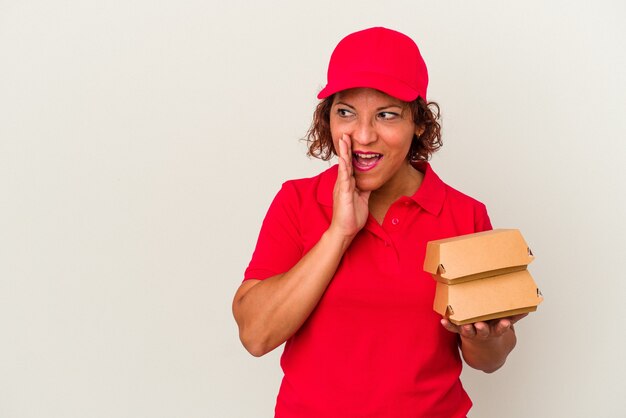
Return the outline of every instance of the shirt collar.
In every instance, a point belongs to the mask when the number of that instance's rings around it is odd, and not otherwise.
[[[413,200],[424,209],[434,215],[438,215],[442,208],[444,201],[446,192],[446,188],[444,183],[432,169],[429,163],[425,161],[422,161],[413,163],[413,166],[424,174],[424,177],[420,186],[416,193],[411,196],[412,201]]]
[[[433,170],[428,162],[422,161],[413,163],[413,166],[425,175],[418,190],[410,198],[427,211],[434,215],[438,215],[443,205],[445,197],[445,185]],[[338,174],[338,165],[335,165],[322,173],[321,172],[317,196],[318,202],[327,206],[332,206],[334,185]]]

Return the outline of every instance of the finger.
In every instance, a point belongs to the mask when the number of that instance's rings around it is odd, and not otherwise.
[[[346,159],[347,149],[347,145],[344,140],[344,135],[342,135],[339,140],[339,157],[343,158],[344,160]]]
[[[442,326],[447,330],[454,333],[458,333],[458,328],[447,319],[445,318],[444,317],[441,321]]]
[[[341,139],[343,143],[344,141],[345,147],[345,152],[344,157],[345,159],[348,164],[348,169],[349,175],[353,175],[352,157],[351,142],[349,135],[343,133]]]
[[[473,325],[474,324],[468,324],[460,326],[460,331],[459,331],[462,336],[467,338],[471,338],[475,337],[476,333],[476,331]]]
[[[500,336],[507,332],[511,327],[511,325],[512,325],[510,320],[505,318],[506,319],[502,319],[496,323],[494,330],[494,334],[497,336]]]
[[[351,177],[348,172],[348,165],[344,158],[339,158],[339,173],[337,179],[336,186],[336,190],[347,199],[354,191],[354,177]]]
[[[343,135],[342,133],[342,138],[343,138],[347,146],[347,151],[350,156],[351,152],[351,139],[349,135],[344,133]]]
[[[345,157],[346,151],[346,145],[344,141],[343,142],[343,135],[338,142],[338,159],[340,163],[340,178],[344,181],[348,174],[349,176],[347,162]]]
[[[343,135],[339,138],[338,143],[338,145],[337,154],[339,158],[344,158],[345,156],[344,143],[343,139]]]
[[[339,181],[346,181],[347,177],[347,169],[345,160],[342,156],[338,156],[339,173],[338,176]]]
[[[481,338],[485,338],[489,337],[490,333],[490,328],[488,324],[484,322],[478,322],[473,324],[476,334],[476,336]]]
[[[514,324],[520,320],[528,316],[528,313],[523,313],[525,314],[516,315],[508,318],[511,322],[511,324]]]

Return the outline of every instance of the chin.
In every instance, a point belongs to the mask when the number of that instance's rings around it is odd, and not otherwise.
[[[382,184],[379,184],[379,182],[368,180],[363,179],[359,180],[357,177],[356,182],[356,188],[362,191],[374,191],[380,188]]]

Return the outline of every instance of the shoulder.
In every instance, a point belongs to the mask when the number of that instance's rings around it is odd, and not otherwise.
[[[337,175],[338,169],[335,165],[315,176],[311,177],[288,180],[283,183],[279,195],[289,200],[302,202],[311,199],[317,200],[323,204],[328,204],[332,205],[332,194]]]
[[[429,189],[436,191],[442,190],[444,193],[439,192],[440,195],[445,196],[445,200],[449,202],[466,206],[484,206],[484,204],[475,198],[466,194],[451,186],[442,180],[429,163],[422,162],[418,165],[418,169],[424,173],[429,182]]]
[[[333,182],[336,178],[338,170],[337,165],[334,165],[314,176],[310,177],[291,179],[284,182],[283,185],[289,185],[290,187],[294,187],[298,189],[304,189],[312,187],[317,187],[321,183],[327,180],[332,180]]]
[[[477,232],[492,229],[487,209],[485,204],[479,200],[462,192],[440,180],[440,187],[445,191],[442,206],[442,211],[445,215],[444,216],[454,220],[455,225],[463,229],[464,233]]]
[[[453,187],[449,185],[444,183],[446,190],[446,199],[453,203],[457,205],[461,205],[471,207],[485,208],[485,204],[477,199],[464,193]]]
[[[482,203],[476,199],[460,191],[444,182],[427,162],[417,162],[414,166],[425,175],[420,187],[414,197],[415,200],[432,213],[438,213],[441,209],[446,207],[456,210],[460,210],[465,208],[484,207]]]
[[[447,188],[448,207],[455,213],[456,217],[469,226],[473,224],[473,229],[468,229],[469,232],[479,232],[493,229],[487,209],[484,203],[449,186],[446,186]]]

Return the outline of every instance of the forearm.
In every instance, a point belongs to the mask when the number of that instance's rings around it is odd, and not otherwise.
[[[492,373],[501,367],[505,362],[507,357],[516,345],[516,335],[512,325],[511,328],[498,337],[485,340],[460,336],[461,341],[460,346],[463,357],[466,363],[471,367],[488,373]]]
[[[240,340],[250,353],[256,356],[264,355],[284,342],[296,332],[305,321],[316,306],[334,275],[343,255],[352,240],[345,238],[329,229],[322,236],[317,244],[291,269],[287,272],[256,283],[242,293],[238,292],[233,303],[233,312],[239,327]]]

